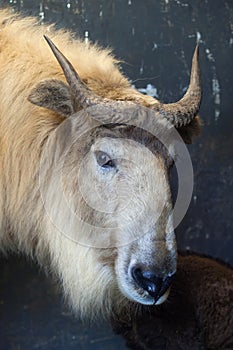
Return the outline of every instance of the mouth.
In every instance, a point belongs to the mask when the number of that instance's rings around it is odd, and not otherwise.
[[[132,286],[120,285],[120,289],[123,295],[124,295],[129,299],[135,302],[139,303],[143,305],[159,305],[166,301],[170,293],[171,287],[169,287],[162,293],[160,293],[156,296],[151,295],[146,291],[141,288],[139,289]]]

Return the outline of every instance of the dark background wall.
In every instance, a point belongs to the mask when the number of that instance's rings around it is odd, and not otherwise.
[[[180,98],[188,85],[191,58],[197,37],[200,42],[200,59],[204,93],[200,114],[204,122],[203,133],[189,148],[193,162],[194,174],[194,189],[192,201],[186,216],[177,230],[178,248],[189,249],[211,255],[233,264],[233,121],[232,92],[233,78],[232,69],[233,57],[232,53],[233,41],[233,4],[232,0],[107,0],[85,0],[9,1],[0,0],[0,7],[11,6],[13,10],[18,10],[25,14],[37,16],[40,23],[55,22],[57,27],[69,28],[83,38],[86,30],[91,41],[98,41],[101,45],[113,47],[115,55],[127,62],[122,65],[123,70],[137,88],[146,88],[149,83],[156,87],[157,97],[166,102],[174,101]],[[25,291],[22,286],[23,275],[28,282],[28,293],[32,293],[29,275],[35,277],[34,268],[25,267],[24,261],[12,259],[8,263],[4,260],[0,261],[5,266],[2,280],[4,295],[1,296],[3,300],[3,312],[6,316],[9,298],[8,289],[12,291],[16,307],[22,304],[19,295]],[[66,346],[62,348],[61,333],[55,333],[55,327],[51,326],[51,334],[57,338],[57,345],[53,342],[47,347],[46,342],[48,338],[46,330],[40,332],[46,335],[45,345],[39,345],[38,349],[73,349],[69,335],[77,332],[72,320],[59,319],[56,323],[62,327],[65,321],[70,325],[62,336]],[[119,344],[110,337],[108,341],[100,341],[101,349],[117,349]],[[97,349],[96,342],[92,348],[87,334],[86,343],[78,343],[74,340],[75,348],[84,349]],[[59,311],[61,306],[53,305],[50,309],[50,320],[60,317]],[[22,314],[14,314],[15,319],[22,317],[21,327],[27,328],[28,323]],[[14,276],[10,281],[8,277],[9,272],[22,275],[14,285]],[[49,289],[53,287],[43,280],[42,285]],[[32,310],[28,322],[35,322]],[[24,343],[21,339],[24,349],[35,349]],[[48,309],[52,301],[48,300],[43,307]],[[8,334],[15,338],[15,333],[8,330]],[[2,349],[13,349],[9,344]],[[16,261],[18,266],[14,268]],[[9,322],[13,322],[12,317]]]

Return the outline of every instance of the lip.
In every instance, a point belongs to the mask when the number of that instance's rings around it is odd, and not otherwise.
[[[139,303],[143,305],[159,305],[166,301],[166,300],[168,297],[169,296],[171,287],[169,287],[163,295],[155,302],[154,298],[152,297],[147,293],[143,291],[143,295],[142,293],[141,295],[136,292],[134,292],[130,293],[130,292],[126,290],[121,287],[122,288],[120,288],[123,294],[129,299],[135,302]]]
[[[170,293],[170,288],[171,290],[170,286],[166,291],[156,302],[156,303],[153,304],[155,305],[159,305],[166,301],[166,300],[168,297]]]

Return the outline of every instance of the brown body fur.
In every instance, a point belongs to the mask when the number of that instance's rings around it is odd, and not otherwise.
[[[163,305],[148,309],[144,309],[142,313],[135,314],[134,307],[132,313],[126,317],[127,312],[122,312],[118,317],[118,321],[114,320],[114,325],[115,331],[121,334],[125,337],[130,348],[136,350],[184,350],[188,349],[193,350],[231,350],[233,347],[233,269],[213,259],[195,254],[179,255],[178,261],[177,276],[168,299]]]

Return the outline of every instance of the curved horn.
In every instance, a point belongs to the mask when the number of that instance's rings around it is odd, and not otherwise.
[[[200,71],[198,59],[199,47],[197,45],[193,55],[191,72],[190,81],[188,89],[182,99],[175,103],[165,104],[159,103],[153,106],[152,108],[160,113],[176,127],[178,128],[187,125],[194,119],[197,114],[199,110],[201,101],[202,93]]]
[[[87,86],[80,78],[78,74],[72,65],[64,55],[60,51],[48,37],[45,34],[44,37],[61,67],[63,71],[72,93],[75,99],[75,104],[77,104],[77,109],[80,109],[80,106],[84,108],[95,104],[101,99],[91,91]]]

